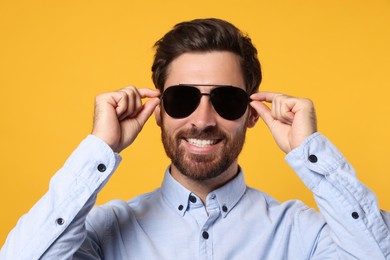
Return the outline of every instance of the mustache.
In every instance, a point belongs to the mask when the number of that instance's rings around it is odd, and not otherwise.
[[[185,138],[206,139],[223,139],[227,137],[227,134],[218,128],[219,127],[210,126],[203,129],[199,129],[195,127],[192,128],[187,130],[182,130],[176,135],[180,138]]]

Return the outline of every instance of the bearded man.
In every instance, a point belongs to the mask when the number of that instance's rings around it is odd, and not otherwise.
[[[199,19],[178,24],[156,43],[156,53],[152,69],[152,78],[157,89],[129,87],[116,91],[99,95],[96,99],[93,131],[80,145],[52,179],[49,191],[19,222],[9,236],[0,254],[3,259],[273,259],[390,259],[390,215],[380,210],[372,192],[356,179],[353,169],[335,147],[318,131],[313,103],[308,99],[296,98],[278,93],[260,92],[261,72],[256,49],[249,38],[229,22],[217,19]],[[246,129],[264,121],[281,150],[287,154],[286,160],[315,196],[320,213],[295,200],[280,203],[261,191],[250,188],[245,183],[243,171],[238,163],[238,157],[244,144]],[[171,162],[165,173],[162,186],[153,192],[141,195],[127,202],[118,200],[93,208],[98,194],[121,161],[120,152],[130,146],[153,113],[161,129],[163,146]]]

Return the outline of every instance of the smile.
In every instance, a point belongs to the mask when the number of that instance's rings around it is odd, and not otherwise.
[[[192,145],[199,147],[206,147],[211,146],[219,142],[217,141],[219,140],[205,140],[199,139],[190,138],[186,139],[187,142]]]

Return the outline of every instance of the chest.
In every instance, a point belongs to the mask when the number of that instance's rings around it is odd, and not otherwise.
[[[223,216],[218,208],[207,210],[203,207],[189,209],[182,217],[174,212],[155,210],[142,214],[132,214],[123,219],[118,220],[111,225],[105,235],[101,246],[106,259],[290,259],[286,256],[294,257],[293,259],[304,259],[307,254],[301,245],[302,238],[300,232],[295,229],[293,222],[282,214],[278,217],[271,217],[264,209],[258,208],[234,209],[227,216]]]

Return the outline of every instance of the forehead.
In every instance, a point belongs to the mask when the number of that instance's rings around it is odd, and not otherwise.
[[[235,53],[224,51],[215,51],[211,52],[195,52],[182,54],[173,60],[169,66],[167,72],[167,78],[163,89],[165,89],[170,86],[182,84],[209,85],[230,85],[239,87],[245,89],[245,86],[240,63],[240,59]]]

